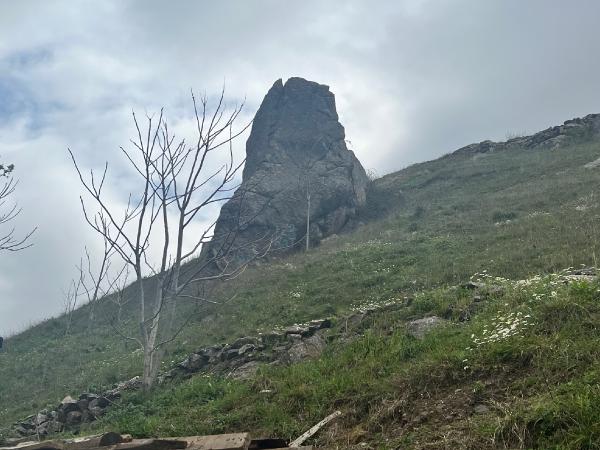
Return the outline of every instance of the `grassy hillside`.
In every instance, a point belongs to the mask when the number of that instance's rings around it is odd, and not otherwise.
[[[340,316],[354,307],[412,296],[416,299],[412,306],[373,323],[372,331],[354,342],[335,344],[322,359],[286,368],[263,370],[251,384],[197,377],[181,385],[163,388],[149,397],[135,396],[98,425],[142,434],[170,434],[248,429],[293,436],[337,407],[347,412],[343,420],[323,441],[343,445],[364,442],[386,447],[403,444],[410,448],[484,448],[488,447],[593,448],[598,434],[598,330],[598,287],[592,284],[554,286],[551,279],[523,289],[505,280],[505,295],[494,299],[468,323],[459,324],[460,309],[470,301],[466,293],[453,287],[484,271],[506,279],[520,279],[581,265],[596,265],[596,255],[600,252],[597,191],[600,170],[582,167],[600,156],[600,141],[584,141],[553,150],[514,149],[484,154],[456,154],[413,166],[375,181],[371,189],[367,207],[361,213],[364,224],[351,233],[333,238],[310,252],[275,260],[247,271],[242,277],[217,289],[216,298],[236,297],[222,306],[205,310],[172,347],[165,366],[205,343],[229,341],[256,331],[327,316]],[[8,340],[6,353],[0,355],[0,428],[64,397],[131,377],[139,372],[140,355],[122,341],[108,324],[112,317],[107,303],[100,310],[101,321],[88,330],[85,307],[76,314],[73,334],[64,336],[64,319],[52,319]],[[523,309],[535,319],[520,335],[468,351],[472,338],[500,314]],[[431,313],[442,314],[455,322],[419,342],[408,337],[399,322]],[[472,416],[474,402],[485,404],[489,411]],[[266,397],[259,392],[267,386],[277,393]],[[545,295],[530,305],[533,294]],[[422,422],[412,420],[424,414]]]

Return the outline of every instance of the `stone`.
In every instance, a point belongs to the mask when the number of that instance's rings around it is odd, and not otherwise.
[[[196,372],[200,370],[205,367],[208,363],[210,359],[207,355],[199,353],[193,353],[181,363],[178,365],[185,370],[191,372]]]
[[[268,345],[274,345],[280,342],[285,339],[285,334],[281,332],[276,331],[272,331],[274,332],[266,333],[261,335],[261,340],[263,344]]]
[[[96,408],[105,408],[109,406],[110,402],[107,398],[103,397],[99,397],[89,402],[89,409]]]
[[[325,348],[326,342],[320,334],[317,334],[301,340],[292,345],[292,346],[287,352],[289,362],[294,363],[311,358],[316,358],[320,356]]]
[[[86,400],[90,401],[95,399],[99,397],[99,395],[98,394],[90,393],[83,393],[79,396],[79,400]]]
[[[242,356],[243,355],[252,352],[256,350],[256,346],[253,344],[249,343],[244,345],[238,349],[238,355]]]
[[[250,361],[237,368],[230,374],[230,378],[241,380],[246,380],[252,378],[256,373],[260,365],[258,361]]]
[[[287,334],[287,337],[288,341],[295,342],[301,341],[302,340],[302,336],[303,335],[299,334],[289,333],[291,334]]]
[[[36,415],[35,422],[37,425],[41,425],[51,419],[50,418],[47,414],[48,413],[40,412]]]
[[[66,422],[66,424],[71,426],[80,424],[82,420],[82,413],[79,411],[70,411],[66,416],[65,424]]]
[[[105,409],[98,407],[90,407],[89,410],[90,414],[95,418],[102,416],[106,411]]]
[[[463,154],[475,156],[482,155],[488,153],[518,148],[521,149],[542,149],[553,150],[562,147],[567,144],[588,139],[597,139],[600,135],[600,114],[590,114],[584,117],[565,121],[563,125],[552,127],[529,136],[521,136],[510,139],[504,142],[493,142],[489,140],[469,145],[457,150],[452,154]],[[584,167],[592,169],[600,165],[599,159],[586,164]]]
[[[78,401],[69,396],[67,396],[62,400],[60,405],[59,406],[58,410],[61,414],[66,416],[67,415],[71,412],[77,411],[81,410],[78,404]]]
[[[216,224],[213,241],[203,247],[200,258],[211,259],[219,266],[219,260],[228,260],[230,269],[232,259],[239,263],[253,259],[269,246],[271,252],[288,252],[295,248],[301,248],[306,234],[307,204],[307,190],[310,194],[310,245],[316,245],[324,238],[353,227],[359,208],[366,203],[366,192],[369,180],[364,169],[352,151],[347,148],[344,128],[339,122],[334,96],[327,86],[295,77],[284,82],[277,80],[266,95],[254,119],[251,132],[246,145],[246,158],[241,185],[233,197],[222,208]],[[235,239],[232,251],[222,254],[223,248],[231,249],[228,239]]]
[[[446,323],[446,321],[436,316],[431,316],[411,321],[407,323],[408,334],[414,337],[419,339],[424,337],[426,333],[437,327]]]
[[[77,401],[80,410],[83,411],[87,409],[89,405],[89,401],[86,399],[81,399]]]
[[[341,322],[342,328],[345,332],[352,331],[361,326],[366,317],[366,314],[361,312],[356,312],[344,318]]]
[[[308,325],[309,326],[309,330],[314,332],[314,331],[327,328],[331,328],[332,324],[332,323],[331,319],[318,319],[314,320],[311,320]]]
[[[296,325],[292,325],[284,329],[284,334],[287,335],[306,335],[310,333],[310,328],[307,326]]]
[[[243,337],[239,338],[233,342],[230,346],[230,347],[234,349],[236,348],[240,348],[248,344],[258,345],[259,343],[259,339],[255,337],[251,337],[247,336],[249,337]]]

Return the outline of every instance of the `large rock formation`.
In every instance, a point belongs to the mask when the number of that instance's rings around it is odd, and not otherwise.
[[[259,251],[268,242],[275,236],[274,249],[288,249],[300,245],[306,235],[307,211],[310,215],[310,242],[315,244],[325,237],[340,232],[351,223],[359,208],[366,201],[367,175],[352,151],[346,147],[344,129],[338,119],[334,96],[327,86],[299,78],[290,78],[285,84],[280,80],[276,81],[265,97],[255,117],[246,148],[247,157],[243,173],[243,181],[234,198],[224,205],[215,228],[215,239],[203,252],[217,254],[223,242],[235,235],[236,259],[246,259]],[[232,233],[240,223],[240,233]]]

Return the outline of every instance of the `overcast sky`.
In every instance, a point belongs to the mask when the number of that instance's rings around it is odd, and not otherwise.
[[[24,210],[17,224],[21,230],[38,225],[33,247],[17,254],[0,254],[0,336],[61,312],[63,294],[85,245],[95,248],[93,236],[83,222],[78,202],[80,188],[68,158],[67,147],[71,147],[85,167],[97,167],[108,159],[114,166],[111,188],[117,201],[127,190],[130,175],[120,167],[118,148],[133,135],[130,111],[151,112],[164,105],[172,125],[185,135],[190,126],[189,89],[214,94],[225,81],[230,101],[246,98],[246,119],[250,119],[275,79],[299,76],[328,85],[336,96],[339,114],[353,149],[365,167],[381,175],[484,139],[503,140],[508,133],[534,132],[573,117],[600,111],[600,38],[598,32],[600,5],[598,1],[500,0],[280,1],[140,1],[106,0],[80,1],[1,1],[0,6],[0,161],[14,162],[20,183],[15,196]]]

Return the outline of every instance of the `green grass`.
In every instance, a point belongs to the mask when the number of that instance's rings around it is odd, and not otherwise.
[[[453,305],[462,304],[473,295],[461,289],[444,288],[420,294],[410,306],[375,316],[367,333],[348,343],[334,342],[322,358],[288,367],[265,367],[250,384],[200,375],[180,384],[167,387],[151,395],[133,394],[93,429],[116,429],[139,436],[183,435],[250,430],[259,434],[295,437],[337,408],[345,414],[332,433],[322,435],[316,443],[324,445],[364,442],[385,448],[408,445],[412,448],[448,448],[437,444],[446,426],[454,427],[457,448],[540,448],[583,449],[596,448],[599,441],[600,395],[600,337],[597,320],[600,315],[600,284],[580,283],[568,286],[553,279],[543,279],[525,288],[505,281],[506,291],[484,301],[484,308],[468,322],[449,321],[447,325],[419,340],[407,335],[403,323],[410,317],[439,312],[437,302],[429,301],[432,297]],[[499,318],[519,311],[531,317],[513,335],[478,345],[474,343],[486,328],[493,329]],[[474,404],[485,404],[490,409],[482,415],[474,414]]]
[[[215,290],[214,298],[225,299],[236,293],[234,301],[203,311],[170,348],[165,367],[201,345],[231,340],[247,334],[313,318],[342,315],[356,305],[385,302],[394,298],[416,297],[410,312],[416,318],[432,312],[457,320],[469,299],[466,293],[451,299],[445,288],[466,281],[473,273],[485,270],[499,276],[514,279],[557,271],[569,266],[597,265],[600,211],[596,192],[600,179],[600,171],[584,169],[582,165],[600,156],[599,142],[584,142],[555,150],[513,150],[475,156],[455,155],[410,167],[377,180],[370,189],[368,204],[361,213],[364,224],[352,232],[332,239],[308,253],[274,259],[248,271],[240,278]],[[282,369],[265,369],[253,385],[197,378],[175,389],[189,389],[193,391],[159,392],[149,398],[132,399],[132,409],[113,418],[111,424],[143,434],[167,433],[162,425],[164,417],[173,417],[170,434],[186,431],[190,421],[202,432],[258,427],[290,437],[340,404],[350,411],[344,430],[373,441],[382,433],[373,422],[384,402],[395,402],[394,381],[416,383],[412,377],[401,378],[405,372],[419,374],[425,381],[458,368],[463,356],[447,346],[464,344],[469,329],[478,325],[477,318],[459,332],[453,327],[414,343],[401,333],[389,335],[378,330],[352,344],[331,350],[323,360]],[[7,353],[0,354],[0,427],[58,401],[67,394],[93,390],[140,373],[140,356],[107,325],[113,315],[108,302],[98,309],[99,323],[88,332],[85,307],[75,314],[72,335],[64,337],[64,318],[51,319],[7,341]],[[523,413],[510,422],[519,407],[529,411],[528,403],[511,402],[503,425],[483,423],[479,427],[515,446],[512,429],[529,435],[531,426]],[[568,295],[559,309],[546,311],[545,327],[555,322],[562,332],[547,331],[570,349],[569,339],[582,331],[575,326],[565,329],[562,315],[580,314]],[[187,404],[181,417],[164,403],[170,395],[180,395],[181,402],[198,391],[197,406]],[[286,393],[280,401],[257,393],[255,386],[268,386],[267,379],[280,380],[277,389]],[[515,358],[513,347],[503,348],[490,349],[486,371],[498,365],[495,358]],[[584,352],[567,355],[575,365],[588,365]],[[549,410],[559,404],[539,397],[534,405]],[[133,328],[133,308],[125,311],[125,328]],[[369,396],[359,404],[347,406],[347,398],[362,398],[357,392]],[[299,379],[331,380],[316,388],[311,380],[300,384]],[[564,401],[585,392],[577,387],[576,392],[564,393]],[[540,357],[530,349],[521,359]],[[198,414],[193,422],[182,418],[187,414]],[[564,383],[575,380],[568,369]],[[376,368],[385,364],[385,374],[379,375]],[[410,435],[418,449],[419,434]],[[595,392],[592,388],[585,397],[591,401]],[[560,443],[560,433],[548,437]],[[469,371],[473,383],[481,378]],[[383,381],[367,382],[368,375]],[[243,404],[234,403],[235,398],[248,400]],[[337,366],[347,369],[336,376]],[[156,408],[156,414],[147,412],[144,408]],[[461,431],[458,425],[448,435]],[[182,317],[190,312],[182,306]],[[269,424],[256,422],[258,416]]]

